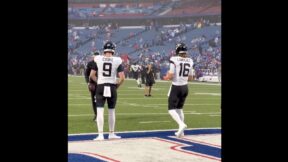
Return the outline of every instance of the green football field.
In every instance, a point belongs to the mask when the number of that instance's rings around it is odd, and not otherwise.
[[[167,95],[171,82],[161,81],[156,82],[152,89],[152,97],[144,97],[144,88],[138,88],[135,80],[125,80],[124,84],[118,89],[118,98],[116,106],[116,122],[115,131],[128,131],[151,130],[158,130],[177,129],[177,124],[168,113],[168,99]],[[221,127],[221,88],[220,84],[214,83],[205,83],[193,82],[189,84],[189,93],[184,106],[185,122],[188,126],[188,128],[202,128]],[[96,123],[92,121],[93,115],[92,105],[90,95],[84,77],[68,76],[68,134],[83,133],[97,133],[97,128]],[[108,111],[107,104],[105,104],[104,131],[108,132]]]

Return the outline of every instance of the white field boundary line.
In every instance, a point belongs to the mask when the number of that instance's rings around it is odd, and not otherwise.
[[[145,132],[157,132],[170,131],[179,130],[177,129],[167,129],[165,130],[149,130],[133,131],[120,131],[118,132],[117,130],[117,133],[130,133]],[[209,127],[205,128],[188,128],[184,130],[195,130],[210,129],[221,129],[221,127]],[[99,133],[77,133],[75,134],[68,134],[68,136],[81,135],[92,135],[96,134],[95,135]],[[108,132],[103,132],[106,133],[110,133]]]
[[[142,97],[143,101],[145,99],[149,100],[150,99],[158,99],[156,98],[161,97],[161,99],[163,99],[162,97],[166,95],[155,95],[151,97],[146,97],[142,94],[120,94],[122,95],[118,95],[118,97],[120,96],[124,97],[122,96],[127,96],[125,99],[129,99],[130,98],[129,96],[136,97],[136,96],[138,97]],[[88,97],[88,95],[74,94],[69,94],[68,97],[68,99],[73,100],[83,99],[87,100],[92,98],[90,98],[91,96],[89,95]],[[217,99],[221,100],[218,95],[206,95],[208,96],[204,98],[206,99]],[[190,95],[189,94],[188,99],[199,99],[194,97],[200,97],[197,95]],[[165,98],[165,99],[169,99],[167,98],[169,97]],[[153,97],[156,96],[158,97]],[[123,99],[122,97],[121,99]]]
[[[86,98],[90,97],[90,94],[86,93],[88,94],[68,94],[68,98],[84,98],[82,97]],[[213,94],[207,95],[209,94],[205,95],[207,94],[203,95],[197,95],[191,94],[187,97],[189,98],[190,96],[190,98],[195,97],[205,96],[205,98],[209,97],[210,98],[215,98],[219,96],[220,96],[222,95]],[[140,93],[136,94],[133,93],[129,94],[124,94],[120,93],[122,94],[118,94],[117,93],[118,97],[121,96],[135,96],[140,97],[140,96],[144,98],[148,98],[143,95],[145,94],[138,94]],[[152,93],[152,97],[147,97],[150,98],[156,98],[165,96],[165,97],[168,95],[160,94],[155,94],[153,95]],[[168,97],[167,98],[168,100]]]
[[[188,82],[188,84],[192,84],[205,85],[210,85],[221,86],[221,84],[219,83],[208,83],[198,82],[200,83],[196,82]],[[167,83],[171,83],[171,81],[159,80],[154,81],[156,82],[157,85],[157,82]],[[75,77],[83,77],[84,80],[84,76],[68,76],[72,78]],[[134,79],[126,79],[124,80],[135,81],[135,79]],[[81,83],[85,83],[85,84],[87,83],[83,82]]]
[[[163,97],[163,95],[162,94],[158,94],[154,95],[151,97],[144,97],[144,94],[117,94],[118,97],[125,96],[133,96],[131,97],[135,96],[139,97],[140,96],[144,98],[142,99],[147,98],[149,98],[147,99],[154,97],[152,98],[156,97],[154,98],[159,97]],[[68,99],[75,99],[77,100],[78,98],[83,99],[83,98],[87,98],[91,97],[90,95],[80,94],[68,94]],[[220,96],[222,95],[216,95],[210,94],[212,95],[203,95],[205,96],[213,98],[215,95],[215,97]],[[192,97],[190,98],[194,97],[198,97],[201,95],[194,95],[192,94],[188,96]],[[168,100],[168,97],[167,98]]]
[[[198,95],[208,95],[217,96],[221,96],[221,93],[202,93],[196,92],[193,94]]]
[[[141,94],[143,93],[144,96],[144,89],[138,89],[134,88],[136,89],[131,89],[117,90],[118,94],[122,94],[137,93],[142,92]],[[195,90],[190,90],[189,95],[203,95],[220,94],[221,96],[221,92],[195,92],[193,91],[198,91],[194,89]],[[68,94],[74,94],[78,92],[85,92],[85,94],[90,94],[89,90],[87,89],[77,89],[73,90],[68,90]],[[156,88],[154,89],[153,87],[152,92],[153,95],[153,90],[154,91],[158,91],[154,93],[155,94],[162,94],[163,92],[168,93],[169,89],[165,90],[162,88]],[[160,91],[162,92],[157,92]]]
[[[161,110],[165,109],[166,110],[168,105],[158,106],[140,106],[142,107],[138,106],[130,105],[131,106],[130,108],[135,110],[136,109],[140,109],[138,110],[142,109],[143,110],[145,108],[150,109],[148,110],[155,109]],[[192,109],[195,109],[196,107],[190,107],[192,106],[188,105],[184,108],[188,110]],[[77,107],[78,109],[78,105],[73,105],[71,106],[68,107]],[[219,109],[221,105],[216,105],[216,108]],[[123,105],[120,106],[120,105],[117,107],[123,108]],[[214,104],[213,107],[215,106]],[[201,107],[197,107],[198,108],[199,108]],[[91,108],[91,105],[90,106]]]
[[[116,116],[120,116],[133,115],[137,116],[139,115],[143,116],[148,115],[169,115],[169,113],[116,113]],[[220,112],[215,112],[205,113],[189,112],[184,112],[186,116],[187,115],[220,115]],[[78,114],[76,115],[68,115],[68,117],[77,117],[88,116],[92,116],[95,114]],[[108,115],[106,112],[104,115]]]
[[[145,105],[141,104],[133,103],[129,103],[125,102],[127,103],[124,102],[120,104],[122,104],[136,107],[147,107],[152,108],[156,108],[160,107],[156,105],[150,106],[143,104]]]
[[[142,90],[144,90],[144,87],[138,88],[140,87],[128,87],[128,89]],[[163,88],[151,88],[154,90],[159,91],[161,89],[165,89]],[[120,89],[119,91],[121,91]],[[122,89],[122,91],[123,91],[123,90]]]
[[[168,99],[168,97],[164,98],[160,98],[146,97],[143,96],[142,98],[117,98],[117,100],[131,100],[129,99],[133,100],[136,99],[140,99],[142,100],[146,98],[150,100],[164,99]],[[189,100],[220,100],[220,98],[186,98]],[[87,99],[91,100],[91,98],[85,97],[86,98],[82,97],[84,98],[68,98],[68,100],[73,100],[82,99],[87,100],[85,99],[89,100]]]
[[[84,83],[79,83],[75,85],[68,85],[68,88],[79,88],[86,87],[87,89],[87,85],[84,85]],[[166,88],[168,87],[169,88],[171,84],[167,85],[159,84],[155,84],[157,85],[153,85],[153,87]],[[212,86],[208,87],[197,87],[193,86],[190,88],[201,89],[206,88],[211,89],[220,88],[218,87],[210,87]],[[145,85],[142,84],[142,87],[138,87],[138,85],[134,84],[136,85],[132,87],[139,89],[144,88],[145,88]],[[122,87],[127,88],[127,86],[131,87],[131,85],[129,84],[127,85],[123,85],[120,87],[122,90]],[[192,83],[188,85],[193,85]],[[195,85],[199,85],[199,84],[195,84]],[[202,84],[200,84],[200,85],[204,85]]]
[[[127,105],[132,106],[137,108],[141,107],[148,108],[153,108],[157,109],[159,108],[163,108],[163,106],[168,106],[168,103],[162,104],[149,104],[145,105],[147,104],[142,105],[144,104],[133,103],[123,102],[119,102],[119,105]],[[219,106],[222,104],[191,104],[187,103],[185,105],[197,105],[212,106]]]
[[[145,124],[158,123],[169,123],[172,121],[141,121],[137,123],[141,124]]]
[[[150,107],[164,105],[168,105],[168,103],[166,104],[149,104],[143,105],[145,106],[135,103],[119,103],[121,102],[117,103],[117,104],[135,106]],[[216,106],[221,105],[220,103],[218,104],[184,104],[187,105],[196,105],[211,106]],[[67,105],[75,105],[79,106],[86,105],[91,105],[91,103],[78,104],[76,103],[71,103]]]
[[[139,91],[139,90],[143,91],[145,89],[143,88],[141,89],[136,87],[135,89],[121,90],[117,90],[117,92],[128,91]],[[82,89],[80,90],[68,90],[68,92],[85,92],[89,93],[89,92],[88,88],[86,91],[86,89]],[[153,88],[152,91],[154,90],[158,91],[162,88]]]
[[[211,114],[213,115],[208,115],[212,117],[221,116],[220,114]]]

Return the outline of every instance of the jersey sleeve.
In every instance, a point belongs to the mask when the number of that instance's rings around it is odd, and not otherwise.
[[[94,61],[90,63],[92,64],[90,65],[91,69],[95,70],[96,72],[98,69],[97,65],[95,61]]]
[[[169,73],[174,73],[175,71],[175,65],[176,67],[175,62],[172,56],[169,61],[169,65],[170,69],[169,67]]]
[[[85,69],[84,76],[85,74],[85,80],[87,84],[89,82],[90,68],[90,62],[88,62]]]
[[[189,75],[192,76],[193,76],[194,72],[194,67],[193,69],[194,64],[193,66],[193,60],[191,58],[191,64],[190,62],[191,66],[189,67],[191,67],[189,71]]]
[[[119,58],[119,63],[118,61],[119,65],[117,69],[118,74],[119,72],[123,72],[124,70],[124,66],[122,64],[122,59]]]

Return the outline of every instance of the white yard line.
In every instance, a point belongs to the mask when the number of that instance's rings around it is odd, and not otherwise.
[[[128,87],[128,89],[133,89],[144,90],[144,87],[138,88],[140,87]],[[152,90],[154,90],[158,91],[160,89],[164,89],[162,88],[152,88]],[[120,89],[120,91],[121,91],[121,90]]]
[[[167,113],[116,113],[117,116],[135,115],[137,116],[139,115],[143,116],[147,115],[151,116],[152,115],[169,115],[168,111]],[[189,112],[185,113],[187,112],[183,112],[186,114],[184,115],[190,115],[188,114],[193,115],[218,115],[221,113],[219,112],[215,112],[205,113]],[[78,114],[76,115],[68,115],[68,117],[74,117],[89,116],[93,116],[93,114]],[[109,114],[104,114],[107,115]]]
[[[220,105],[220,103],[218,104],[184,104],[187,105],[208,105],[206,106],[212,105],[210,106],[214,105],[212,106]],[[149,105],[168,105],[168,103],[166,104],[146,104]]]
[[[119,103],[121,102],[117,103],[117,104],[134,106],[149,107],[153,107],[163,105],[168,105],[168,103],[166,104],[149,104],[143,105],[135,103]],[[187,105],[196,105],[211,106],[216,106],[221,105],[220,103],[218,104],[184,104]],[[79,106],[84,105],[91,105],[91,103],[87,103],[79,104],[75,103],[71,103],[67,105],[75,105]]]
[[[191,82],[187,83],[190,84],[205,85],[210,85],[221,86],[221,83],[212,83],[198,82]],[[160,80],[156,80],[156,85],[159,81],[159,83],[171,83],[171,81]],[[84,80],[84,76],[71,76],[73,75],[69,76],[69,77],[74,78],[72,77],[78,78],[82,77]],[[124,79],[130,81],[135,81],[135,79],[126,79],[128,78]],[[79,83],[84,83],[87,84],[85,82],[81,82]],[[136,82],[135,83],[136,85]]]
[[[168,99],[167,97],[165,98],[160,98],[146,97],[143,96],[142,98],[118,98],[118,100],[132,100],[137,99],[137,100],[139,99],[144,100],[142,99],[153,100],[164,99]],[[221,100],[218,98],[189,98],[189,100]],[[90,98],[86,97],[88,98],[68,98],[68,100],[73,100],[84,99],[86,100],[90,99],[88,100],[92,99]]]
[[[138,123],[140,124],[144,124],[157,123],[163,123],[172,122],[170,121],[142,121]]]
[[[221,93],[199,93],[195,92],[194,94],[199,95],[210,95],[217,96],[221,96]]]
[[[222,116],[219,114],[220,115],[215,114],[214,116],[213,114],[208,116],[214,117],[217,116]]]

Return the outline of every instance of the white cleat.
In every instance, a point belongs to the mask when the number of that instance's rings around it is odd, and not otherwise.
[[[182,138],[182,133],[184,137],[184,131],[186,127],[187,129],[187,125],[185,123],[183,126],[182,124],[179,128],[178,132],[175,133],[176,136],[180,138],[181,136]]]
[[[95,141],[103,141],[104,140],[104,136],[102,135],[97,135],[99,136],[93,139]]]
[[[179,135],[178,132],[175,132],[175,136],[177,136],[179,138],[183,138],[184,136],[184,131],[183,133]]]
[[[116,134],[109,134],[108,139],[121,139],[121,136],[117,136]]]

